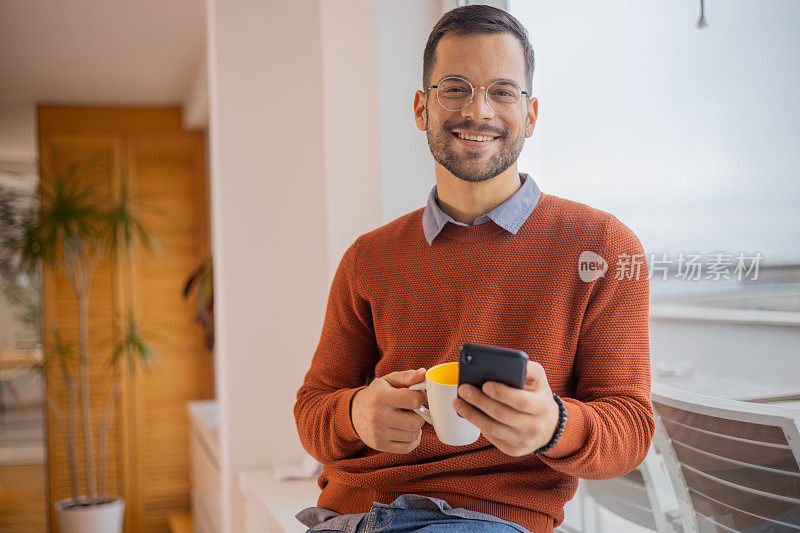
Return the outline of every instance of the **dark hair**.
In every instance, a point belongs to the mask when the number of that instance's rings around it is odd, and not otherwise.
[[[521,43],[524,51],[525,67],[525,77],[528,85],[527,90],[531,92],[534,67],[534,52],[525,27],[514,17],[505,11],[491,6],[483,5],[470,5],[456,8],[445,13],[435,25],[430,34],[423,54],[423,88],[428,87],[431,83],[429,79],[435,63],[437,46],[442,37],[448,34],[452,35],[509,33],[513,34]]]

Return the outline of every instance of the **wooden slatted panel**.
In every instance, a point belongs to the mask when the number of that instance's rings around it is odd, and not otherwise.
[[[134,300],[142,330],[155,334],[154,346],[161,356],[149,370],[126,378],[109,443],[109,490],[126,498],[125,532],[168,532],[168,515],[189,512],[188,424],[185,413],[185,402],[212,397],[212,357],[203,344],[203,333],[193,321],[195,304],[182,300],[181,291],[187,277],[208,253],[207,209],[202,134],[178,131],[180,112],[173,109],[162,110],[43,107],[39,109],[40,152],[44,171],[54,163],[46,151],[54,142],[71,161],[101,156],[90,179],[102,184],[107,194],[117,194],[119,180],[126,176],[131,192],[146,194],[145,202],[171,214],[166,220],[145,212],[146,223],[157,233],[164,252],[158,259],[136,249],[133,264]],[[94,340],[111,336],[113,311],[123,310],[124,282],[122,273],[106,264],[95,278],[91,311],[91,330]],[[58,324],[63,335],[77,335],[77,308],[62,274],[51,272],[44,285],[44,311],[46,324]],[[66,449],[51,417],[48,421],[51,502],[66,496],[69,491]],[[91,380],[97,393],[93,398],[93,417],[98,418],[110,383],[104,369],[105,355],[92,358]],[[48,369],[48,390],[61,405],[66,404],[66,392],[55,365]],[[59,533],[51,507],[54,533]],[[86,126],[99,131],[87,133]]]
[[[147,374],[138,373],[136,382],[140,460],[139,471],[146,483],[140,484],[143,513],[142,531],[166,532],[169,514],[190,511],[189,455],[187,451],[189,427],[185,412],[185,402],[210,396],[210,365],[198,326],[193,323],[194,307],[181,296],[186,279],[208,253],[205,207],[202,136],[188,132],[166,133],[128,136],[128,165],[135,190],[157,212],[146,215],[147,223],[159,237],[164,256],[156,258],[142,255],[134,271],[141,325],[144,330],[156,333],[160,340],[156,346],[160,355]]]
[[[45,480],[44,464],[7,464],[0,467],[0,523],[0,530],[4,533],[45,533],[47,529],[47,517],[43,511],[46,507]]]
[[[168,130],[173,131],[181,129],[181,108],[142,108],[114,107],[92,108],[76,106],[39,106],[37,112],[40,126],[40,130],[59,131],[76,131],[107,132],[117,135],[121,132],[140,131]]]

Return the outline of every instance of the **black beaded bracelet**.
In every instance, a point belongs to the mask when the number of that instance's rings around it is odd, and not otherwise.
[[[546,452],[552,449],[557,443],[564,429],[567,418],[567,412],[563,402],[559,396],[553,393],[553,397],[559,407],[559,419],[557,427],[551,440],[544,446],[532,452],[531,455],[538,455]]]

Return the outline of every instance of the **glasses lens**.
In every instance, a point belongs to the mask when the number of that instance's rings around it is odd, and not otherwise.
[[[465,80],[458,78],[445,78],[438,84],[437,95],[440,103],[446,109],[455,111],[460,110],[466,107],[472,94],[472,86]]]
[[[492,107],[498,112],[505,112],[511,110],[517,105],[520,100],[521,94],[521,89],[513,83],[505,82],[495,82],[488,87],[487,91]]]

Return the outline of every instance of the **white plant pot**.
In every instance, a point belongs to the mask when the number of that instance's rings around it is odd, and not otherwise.
[[[73,498],[68,498],[57,501],[54,505],[58,519],[59,528],[62,533],[121,533],[123,525],[125,502],[123,498],[114,498],[109,501],[95,505],[80,505],[88,502],[88,498],[83,496],[78,498],[79,505],[73,505]]]

